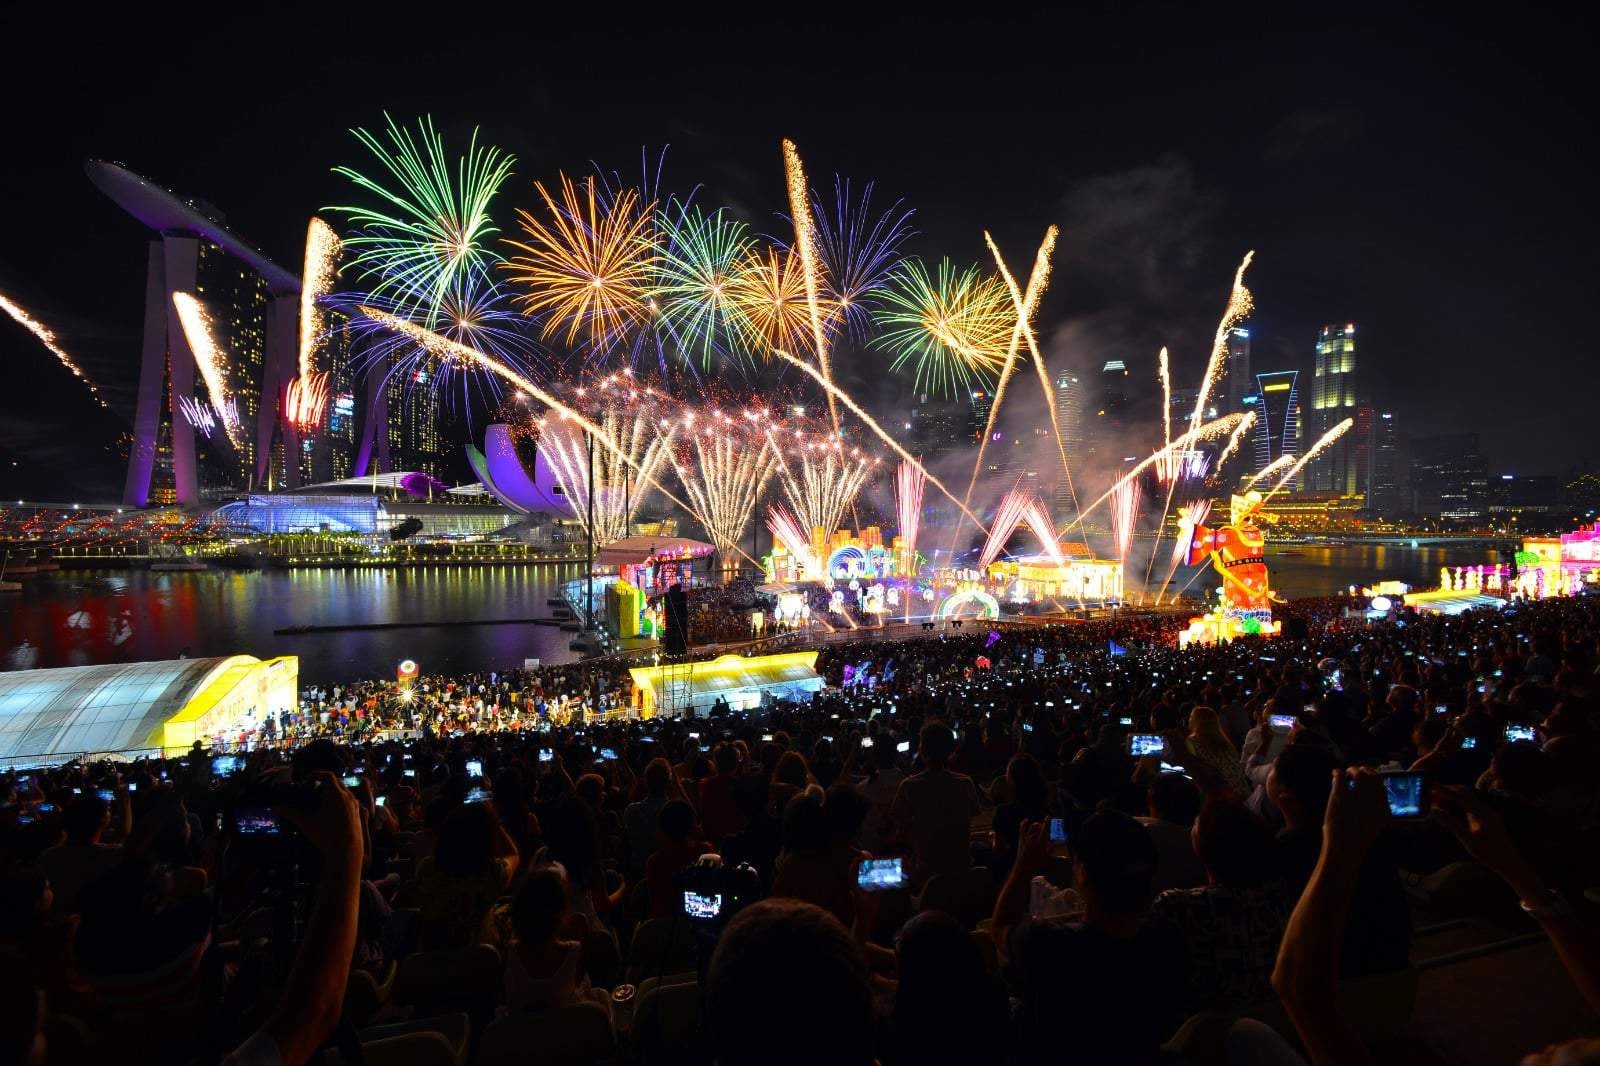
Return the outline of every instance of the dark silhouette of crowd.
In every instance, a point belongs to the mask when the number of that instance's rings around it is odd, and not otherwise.
[[[827,687],[808,703],[644,721],[500,715],[550,693],[619,694],[616,665],[430,681],[420,720],[405,721],[392,687],[360,681],[310,703],[371,705],[377,720],[360,730],[307,729],[245,751],[13,770],[0,779],[4,1061],[302,1063],[329,1054],[376,1062],[930,1063],[1359,1063],[1385,1061],[1396,1005],[1415,995],[1413,909],[1441,898],[1543,932],[1591,1009],[1600,1009],[1600,946],[1595,939],[1600,827],[1600,600],[1581,596],[1448,617],[1404,613],[1367,625],[1332,601],[1291,606],[1300,636],[1178,649],[1171,618],[967,626],[917,639],[829,644],[818,659]],[[1425,811],[1392,813],[1394,770],[1423,773]],[[1528,1032],[1529,1061],[1596,1062],[1596,1040],[1539,1053],[1543,1034]]]

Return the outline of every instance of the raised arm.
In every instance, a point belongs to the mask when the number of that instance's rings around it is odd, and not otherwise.
[[[1315,1066],[1370,1066],[1374,1061],[1357,1033],[1339,1011],[1337,1000],[1340,950],[1349,909],[1364,857],[1390,817],[1381,780],[1375,773],[1357,770],[1353,774],[1337,770],[1325,817],[1321,857],[1290,918],[1282,939],[1272,981]]]
[[[1547,887],[1536,870],[1517,849],[1498,814],[1470,790],[1463,788],[1440,788],[1434,818],[1452,832],[1471,856],[1503,878],[1518,896],[1525,911],[1535,918],[1550,938],[1568,972],[1592,1010],[1600,1010],[1600,933],[1575,918],[1567,901]]]

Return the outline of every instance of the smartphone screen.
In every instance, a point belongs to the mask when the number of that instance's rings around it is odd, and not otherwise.
[[[1504,729],[1504,735],[1507,742],[1535,741],[1535,731],[1533,726],[1529,725],[1507,724]]]
[[[550,749],[541,749],[538,754],[538,760],[541,762],[549,762],[553,760],[554,752]]]
[[[709,920],[718,917],[722,908],[722,894],[703,894],[690,891],[684,891],[684,914],[691,919]]]
[[[1291,730],[1295,724],[1296,718],[1294,715],[1275,715],[1268,716],[1271,728],[1280,732],[1287,732]]]
[[[415,769],[407,768],[402,771],[404,777],[409,778],[415,778],[416,774]]]
[[[234,813],[234,824],[237,833],[243,836],[273,836],[282,834],[282,826],[270,808],[237,808]]]
[[[343,785],[347,788],[354,788],[359,786],[361,778],[353,774],[351,775],[345,775],[342,779]]]
[[[386,805],[386,796],[380,795],[375,797],[375,806],[382,807]]]
[[[1064,819],[1059,817],[1052,817],[1049,821],[1049,838],[1051,842],[1062,843],[1066,842],[1066,833],[1064,823]]]
[[[909,753],[911,746],[911,741],[902,741],[897,744],[896,749],[897,753]]]
[[[473,777],[483,777],[483,770],[481,760],[468,760],[465,765],[467,774]]]
[[[869,748],[873,747],[873,740],[869,737],[863,737],[859,745],[863,748]]]
[[[608,747],[600,749],[600,755],[604,760],[615,761],[618,756],[614,749]]]
[[[905,884],[901,858],[886,858],[865,859],[860,862],[858,873],[858,886],[867,891],[880,891],[900,888]]]
[[[1129,754],[1135,757],[1152,756],[1159,756],[1164,754],[1166,750],[1166,740],[1161,734],[1151,734],[1135,733],[1128,738]]]
[[[1478,743],[1478,738],[1474,736],[1463,737],[1461,744],[1462,750],[1472,750],[1476,748]]]
[[[1415,819],[1425,817],[1427,813],[1427,798],[1425,776],[1421,771],[1393,771],[1381,774],[1391,815],[1396,818]]]

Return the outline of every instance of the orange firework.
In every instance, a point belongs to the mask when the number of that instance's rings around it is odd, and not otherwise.
[[[798,255],[773,248],[754,250],[744,258],[729,281],[727,295],[733,310],[732,320],[743,344],[764,359],[775,348],[789,351],[804,350],[813,345],[813,327],[804,271]],[[824,314],[832,315],[832,304],[824,304]]]
[[[651,221],[655,203],[642,205],[638,192],[626,189],[608,201],[598,195],[595,178],[589,176],[581,186],[561,174],[559,203],[541,182],[535,184],[549,215],[543,219],[519,208],[517,215],[527,241],[507,241],[521,253],[504,264],[513,280],[526,287],[516,300],[526,315],[543,319],[541,334],[545,339],[564,328],[564,342],[570,346],[583,333],[596,348],[607,349],[651,315],[650,293],[657,256]]]

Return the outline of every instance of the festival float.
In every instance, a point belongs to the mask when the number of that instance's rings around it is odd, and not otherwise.
[[[1180,647],[1195,643],[1212,644],[1245,636],[1279,636],[1282,622],[1272,619],[1272,602],[1281,602],[1270,589],[1268,569],[1264,557],[1265,536],[1257,523],[1273,521],[1263,510],[1263,495],[1253,490],[1243,495],[1231,496],[1229,524],[1215,529],[1199,524],[1193,525],[1188,548],[1188,565],[1199,565],[1208,561],[1224,582],[1218,589],[1218,604],[1210,613],[1191,619],[1187,628],[1179,634]]]

